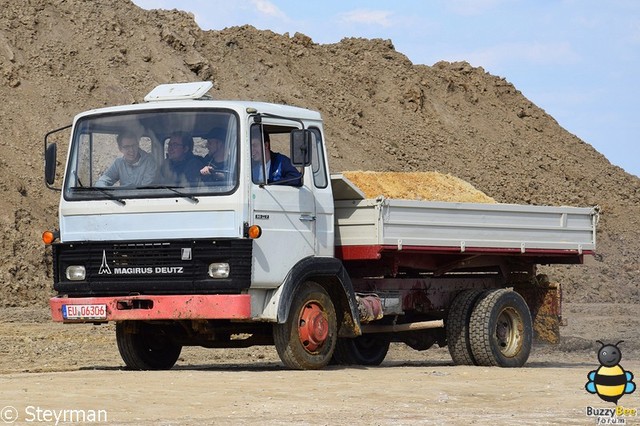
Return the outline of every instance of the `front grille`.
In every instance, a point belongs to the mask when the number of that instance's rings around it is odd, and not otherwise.
[[[175,255],[176,247],[170,243],[151,243],[147,244],[139,243],[135,244],[114,244],[111,254],[111,259],[114,267],[127,267],[149,265],[153,266],[158,265],[166,265],[167,262],[172,262],[176,261]]]
[[[94,295],[123,294],[178,294],[201,293],[237,293],[250,286],[251,270],[252,240],[187,240],[148,242],[109,242],[56,244],[53,251],[55,262],[54,272],[57,279],[53,287],[60,293]],[[208,265],[213,262],[227,262],[230,266],[230,276],[225,279],[213,279],[208,276]],[[69,281],[65,275],[66,268],[71,265],[84,265],[87,271],[86,281]]]

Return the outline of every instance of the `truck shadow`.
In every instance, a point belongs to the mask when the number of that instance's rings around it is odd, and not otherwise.
[[[391,361],[384,361],[381,365],[377,366],[345,365],[328,365],[322,371],[361,370],[391,369],[412,368],[444,368],[448,370],[475,368],[501,368],[499,367],[461,366],[455,365],[449,360],[408,361],[400,360],[395,360]],[[296,371],[287,368],[282,364],[278,362],[263,362],[259,363],[228,363],[175,365],[170,371],[193,371],[248,372]],[[595,363],[583,362],[534,361],[525,364],[521,369],[546,369],[550,368],[573,369],[593,369]],[[95,370],[106,371],[133,371],[124,366],[93,366],[89,367],[82,367],[77,370],[81,371]]]

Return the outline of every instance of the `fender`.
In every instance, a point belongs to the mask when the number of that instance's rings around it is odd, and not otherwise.
[[[277,310],[277,323],[283,323],[287,320],[294,295],[300,285],[308,280],[313,280],[324,286],[330,294],[336,305],[336,311],[340,306],[340,302],[346,302],[347,306],[342,306],[345,314],[339,332],[340,337],[356,337],[362,333],[355,294],[351,280],[341,261],[337,258],[325,257],[308,257],[295,264],[283,282],[281,296]],[[332,279],[337,280],[341,286],[332,286],[328,285]]]

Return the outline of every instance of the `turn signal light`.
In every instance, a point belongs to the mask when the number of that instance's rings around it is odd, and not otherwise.
[[[49,231],[44,231],[42,235],[42,239],[44,243],[44,244],[48,245],[53,243],[58,237],[58,233],[57,232]]]
[[[259,238],[262,234],[262,230],[260,226],[257,225],[253,225],[248,228],[248,232],[247,233],[249,238],[254,239],[255,239]]]

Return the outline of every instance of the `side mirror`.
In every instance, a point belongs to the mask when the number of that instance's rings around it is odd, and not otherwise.
[[[56,171],[57,143],[53,143],[48,145],[45,152],[45,180],[47,185],[53,185],[55,181]]]
[[[296,129],[291,132],[290,137],[291,159],[292,164],[296,167],[305,167],[311,165],[312,153],[312,141],[313,135],[311,131],[307,129]]]
[[[55,134],[71,128],[71,124],[54,130],[47,133],[44,138],[44,146],[45,174],[45,183],[48,188],[54,190],[59,191],[60,189],[52,186],[55,182],[56,177],[57,145],[55,142],[50,142],[50,137]]]

